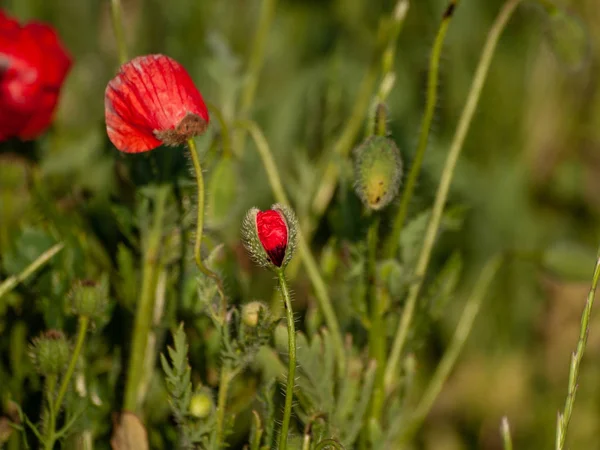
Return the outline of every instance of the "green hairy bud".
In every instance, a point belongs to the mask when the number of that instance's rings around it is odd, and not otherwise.
[[[34,365],[39,373],[46,376],[51,375],[58,375],[62,373],[70,358],[70,346],[68,340],[62,332],[57,330],[48,330],[38,337],[34,339],[30,348],[30,356]]]
[[[393,140],[383,136],[370,136],[354,151],[354,167],[355,189],[364,206],[372,210],[380,210],[389,204],[397,195],[401,180],[403,166],[399,150]]]

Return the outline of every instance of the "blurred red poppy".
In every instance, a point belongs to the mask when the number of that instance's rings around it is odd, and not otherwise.
[[[176,61],[164,55],[148,55],[136,58],[122,65],[117,76],[108,83],[105,95],[105,114],[107,131],[109,138],[116,148],[126,153],[137,153],[151,150],[161,145],[181,145],[193,136],[203,134],[209,122],[208,111],[201,95],[184,67]]]
[[[45,24],[34,22],[27,23],[23,26],[0,10],[0,142],[15,136],[25,140],[35,138],[45,130],[51,122],[62,84],[72,64],[71,57],[63,46],[53,28]]]

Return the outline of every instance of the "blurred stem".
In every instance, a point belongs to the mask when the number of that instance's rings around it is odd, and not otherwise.
[[[295,380],[296,358],[296,343],[294,319],[290,295],[283,270],[279,269],[277,273],[279,284],[284,302],[286,312],[288,336],[288,345],[289,359],[285,399],[284,410],[281,428],[279,450],[286,450],[288,437],[289,425],[291,415]]]
[[[344,373],[346,356],[341,331],[326,286],[320,273],[316,262],[304,237],[302,230],[298,230],[297,241],[299,255],[304,265],[315,292],[316,297],[331,333],[335,349],[340,374]],[[236,126],[246,129],[253,139],[263,163],[274,196],[277,202],[289,206],[290,204],[285,193],[280,177],[267,141],[262,132],[253,121],[237,121]]]
[[[224,362],[221,371],[219,383],[219,388],[217,408],[216,431],[216,449],[218,450],[224,448],[225,440],[225,416],[229,387],[231,382],[240,371],[232,368],[229,362]]]
[[[567,432],[572,413],[576,395],[578,382],[580,365],[585,351],[589,329],[589,321],[597,287],[600,277],[600,254],[597,258],[593,274],[592,282],[581,318],[580,334],[577,344],[576,351],[572,354],[569,374],[568,389],[567,395],[563,412],[558,414],[556,437],[556,450],[562,450],[565,444]]]
[[[59,413],[71,379],[75,370],[79,356],[82,350],[89,324],[89,318],[86,316],[79,316],[79,326],[77,338],[74,350],[66,372],[62,380],[54,403],[50,402],[49,406],[50,410],[49,424],[46,432],[44,445],[46,450],[52,450],[58,436],[55,432],[56,420]]]
[[[125,40],[122,19],[122,8],[120,0],[111,0],[111,14],[116,43],[118,48],[119,60],[120,64],[124,64],[128,59],[127,52],[127,48]]]
[[[430,58],[426,103],[421,125],[417,149],[413,161],[402,195],[399,208],[395,217],[392,230],[387,239],[385,247],[385,258],[392,258],[396,255],[400,239],[400,235],[407,216],[409,206],[411,201],[427,147],[429,135],[437,101],[439,70],[439,64],[448,28],[456,8],[460,0],[451,0],[444,13],[435,39]]]
[[[248,64],[247,79],[241,94],[241,99],[239,116],[245,119],[247,119],[256,94],[260,72],[263,65],[266,45],[273,20],[277,4],[277,0],[262,0],[259,20]],[[238,130],[234,135],[234,148],[241,156],[245,150],[245,135],[243,130]]]
[[[161,186],[156,189],[154,208],[154,220],[148,236],[144,256],[144,261],[142,271],[142,282],[139,300],[137,306],[126,383],[123,409],[136,413],[140,402],[139,393],[140,382],[145,369],[144,364],[148,339],[152,323],[154,307],[157,275],[157,265],[163,231],[163,224],[165,212],[165,206],[169,190],[167,186]]]
[[[509,422],[507,417],[506,416],[502,418],[501,427],[501,432],[503,443],[503,450],[513,450],[513,447],[511,434]]]
[[[197,214],[196,231],[194,249],[194,257],[197,266],[202,273],[215,281],[221,301],[219,316],[224,318],[226,311],[226,303],[223,286],[221,280],[218,275],[204,265],[201,254],[201,247],[203,232],[205,197],[205,189],[203,175],[195,142],[193,138],[188,140],[189,151],[193,165],[196,178],[197,190]]]
[[[312,211],[318,218],[324,213],[332,198],[337,184],[340,171],[339,159],[348,155],[357,137],[364,119],[368,114],[370,100],[377,77],[380,61],[383,61],[384,71],[392,69],[395,52],[396,41],[408,10],[408,0],[399,0],[391,16],[391,25],[385,34],[383,25],[379,27],[380,45],[362,81],[350,116],[342,133],[333,146],[330,159],[326,167],[312,203]],[[383,54],[379,53],[379,48],[383,48]]]
[[[480,309],[483,300],[502,262],[501,257],[495,256],[486,263],[466,303],[450,344],[436,370],[412,416],[403,439],[409,439],[420,427],[427,416],[447,379],[471,331],[475,319]]]
[[[369,357],[377,362],[375,381],[371,403],[370,418],[379,421],[384,398],[383,379],[385,365],[386,351],[386,330],[383,319],[383,313],[384,307],[377,283],[376,261],[379,232],[380,218],[378,216],[372,219],[367,234],[367,280],[369,292],[368,299],[370,307],[369,346]]]
[[[229,129],[223,115],[221,111],[217,106],[210,102],[205,102],[208,108],[212,115],[216,118],[219,123],[220,128],[221,132],[222,145],[223,155],[229,155],[232,150]]]
[[[64,248],[64,243],[58,243],[43,253],[34,261],[21,272],[19,274],[11,276],[4,280],[0,285],[0,298],[1,298],[8,293],[47,263],[50,259]]]
[[[390,388],[396,375],[398,365],[410,327],[419,293],[423,283],[446,201],[456,165],[467,133],[480,97],[481,93],[498,40],[509,19],[521,0],[508,0],[503,6],[489,32],[471,87],[465,106],[462,113],[443,169],[430,220],[427,227],[422,248],[415,269],[414,276],[416,280],[410,287],[407,299],[393,343],[385,374],[385,386]]]

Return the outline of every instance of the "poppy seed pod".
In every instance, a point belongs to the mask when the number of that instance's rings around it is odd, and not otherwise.
[[[280,204],[276,204],[266,211],[261,211],[256,208],[249,210],[242,223],[242,233],[244,244],[251,257],[258,265],[276,270],[285,268],[290,261],[295,248],[297,224],[295,216],[291,209]]]
[[[401,181],[403,166],[400,153],[394,141],[384,136],[370,136],[354,151],[354,167],[355,189],[364,206],[372,210],[380,210],[389,204],[397,195]]]
[[[190,76],[183,66],[171,58],[164,55],[148,55],[135,58],[122,65],[118,74],[108,83],[105,94],[105,116],[108,137],[118,150],[128,153],[135,153],[149,151],[163,144],[173,146],[182,144],[192,137],[202,134],[206,130],[209,120],[208,110],[200,93],[195,86]]]
[[[70,358],[71,349],[68,340],[62,332],[57,330],[48,330],[33,340],[30,349],[30,356],[38,372],[43,375],[59,375],[64,370]]]

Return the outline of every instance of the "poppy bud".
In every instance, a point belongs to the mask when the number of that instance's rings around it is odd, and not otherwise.
[[[46,376],[51,375],[59,375],[65,368],[70,358],[70,346],[66,337],[61,331],[55,330],[48,330],[38,337],[34,339],[30,348],[30,356],[39,373]]]
[[[354,163],[355,189],[364,206],[372,210],[379,210],[385,207],[394,199],[398,192],[401,179],[403,166],[400,153],[394,141],[383,136],[370,136],[354,151]]]
[[[122,65],[117,76],[108,83],[105,94],[105,116],[108,137],[118,150],[129,153],[137,153],[151,150],[163,144],[173,146],[182,144],[192,137],[201,134],[205,131],[209,121],[208,111],[201,95],[184,67],[176,61],[164,55],[148,55],[136,58]]]
[[[189,408],[189,414],[193,417],[199,419],[204,419],[208,417],[212,412],[214,407],[214,403],[211,394],[202,390],[193,395],[190,401]]]
[[[105,279],[98,283],[90,280],[84,280],[76,282],[70,293],[71,305],[75,315],[88,317],[91,319],[100,319],[104,314],[107,305],[108,295],[108,284]]]
[[[242,307],[242,311],[241,316],[243,324],[250,328],[254,328],[258,325],[260,313],[264,314],[268,312],[267,306],[261,302],[257,301],[253,301],[246,304]]]
[[[282,205],[276,204],[266,211],[261,211],[256,208],[252,208],[243,220],[242,229],[244,244],[250,255],[257,264],[274,269],[284,269],[291,259],[295,247],[297,226],[295,216],[291,209]]]

